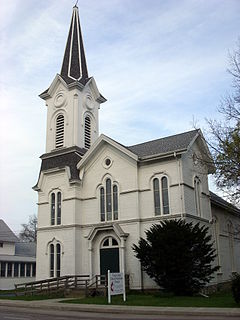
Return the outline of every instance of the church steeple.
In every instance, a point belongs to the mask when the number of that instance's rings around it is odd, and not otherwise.
[[[78,7],[75,5],[73,9],[72,17],[64,55],[60,74],[56,75],[49,88],[39,95],[46,101],[48,111],[47,118],[47,126],[46,153],[51,153],[61,149],[62,151],[67,152],[68,148],[79,147],[85,150],[90,148],[99,135],[99,114],[100,104],[105,102],[106,100],[101,94],[98,89],[94,78],[88,76],[87,67],[79,18]]]
[[[71,82],[78,81],[85,85],[89,78],[88,75],[87,67],[84,49],[82,36],[79,16],[78,7],[75,5],[73,8],[71,23],[67,40],[61,71],[60,76],[65,80],[67,84],[70,84]]]

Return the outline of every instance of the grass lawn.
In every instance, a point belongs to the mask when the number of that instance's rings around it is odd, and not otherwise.
[[[44,295],[25,296],[23,295],[15,296],[15,291],[9,290],[0,290],[0,299],[15,300],[20,300],[29,301],[40,300],[53,299],[60,298],[64,298],[64,294],[60,294]]]
[[[127,301],[123,303],[122,296],[112,296],[112,304],[117,305],[142,306],[181,307],[220,307],[239,308],[240,304],[236,304],[231,294],[232,293],[219,293],[212,295],[208,298],[201,297],[173,296],[166,296],[155,294],[131,294],[131,293],[127,295]],[[64,303],[91,304],[108,304],[106,297],[99,296],[97,297],[93,297],[78,299],[74,299],[60,302]]]

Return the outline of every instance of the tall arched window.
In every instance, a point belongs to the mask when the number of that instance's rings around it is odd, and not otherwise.
[[[117,220],[118,218],[118,188],[116,184],[112,184],[112,182],[110,178],[106,179],[105,187],[101,187],[100,190],[100,217],[101,221],[106,221]]]
[[[55,265],[54,259],[55,261],[54,256],[54,246],[52,243],[50,246],[50,277],[54,277],[54,263]]]
[[[62,197],[61,192],[56,192],[58,193],[52,192],[51,195],[51,225],[56,225],[54,224],[60,225],[61,223],[61,207]]]
[[[168,186],[168,180],[165,176],[161,178],[161,185],[158,178],[154,178],[153,181],[153,186],[154,204],[154,209],[155,215],[165,214],[169,214],[170,213],[169,206]]]
[[[112,192],[111,181],[112,180],[108,179],[106,181],[106,202],[107,220],[112,220]]]
[[[56,276],[59,277],[60,277],[61,265],[61,247],[59,243],[56,246]]]
[[[85,117],[84,130],[84,145],[86,149],[89,149],[91,145],[91,120],[89,116],[87,116]]]
[[[57,225],[60,225],[61,223],[61,192],[58,192],[57,195]]]
[[[196,214],[199,216],[201,216],[201,205],[200,201],[201,197],[200,198],[201,193],[200,186],[201,182],[199,178],[197,177],[195,177],[194,181],[194,185],[195,201],[195,206]]]
[[[64,115],[61,114],[57,116],[56,121],[56,133],[55,142],[56,148],[63,147],[64,143]]]
[[[100,207],[101,221],[105,221],[105,192],[103,187],[101,187],[100,190]]]
[[[54,225],[55,223],[55,193],[52,193],[51,196],[51,225]]]
[[[50,277],[60,277],[61,271],[61,246],[58,242],[55,246],[52,242],[52,244],[50,244]]]
[[[153,185],[154,199],[154,203],[155,215],[160,215],[161,211],[160,206],[160,196],[159,183],[159,179],[157,178],[156,177],[153,181]]]
[[[168,189],[168,182],[167,177],[162,177],[161,181],[162,195],[162,200],[163,214],[169,214],[169,206]]]

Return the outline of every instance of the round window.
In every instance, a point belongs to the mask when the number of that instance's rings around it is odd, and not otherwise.
[[[108,157],[105,161],[106,166],[109,166],[111,163],[111,161]]]

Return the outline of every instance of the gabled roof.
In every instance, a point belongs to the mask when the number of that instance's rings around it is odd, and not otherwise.
[[[36,243],[32,242],[26,243],[28,242],[17,242],[15,246],[15,255],[19,256],[30,257],[36,257]]]
[[[240,215],[240,209],[236,207],[232,204],[228,202],[219,196],[214,193],[210,191],[210,196],[211,204],[218,207],[222,208],[226,210],[237,214]]]
[[[60,74],[67,84],[72,83],[70,82],[78,81],[85,85],[88,80],[88,74],[86,61],[84,49],[79,17],[78,8],[76,5],[73,8],[72,18],[70,27],[66,46],[63,60],[61,72]]]
[[[0,220],[0,241],[3,242],[12,242],[14,243],[19,241],[19,239],[17,237],[7,225],[1,218]]]
[[[199,135],[199,130],[193,130],[191,131],[190,131],[162,138],[135,145],[130,146],[126,148],[137,155],[141,158],[146,157],[153,156],[157,154],[164,154],[172,152],[181,151],[186,151],[193,140],[195,138]]]

